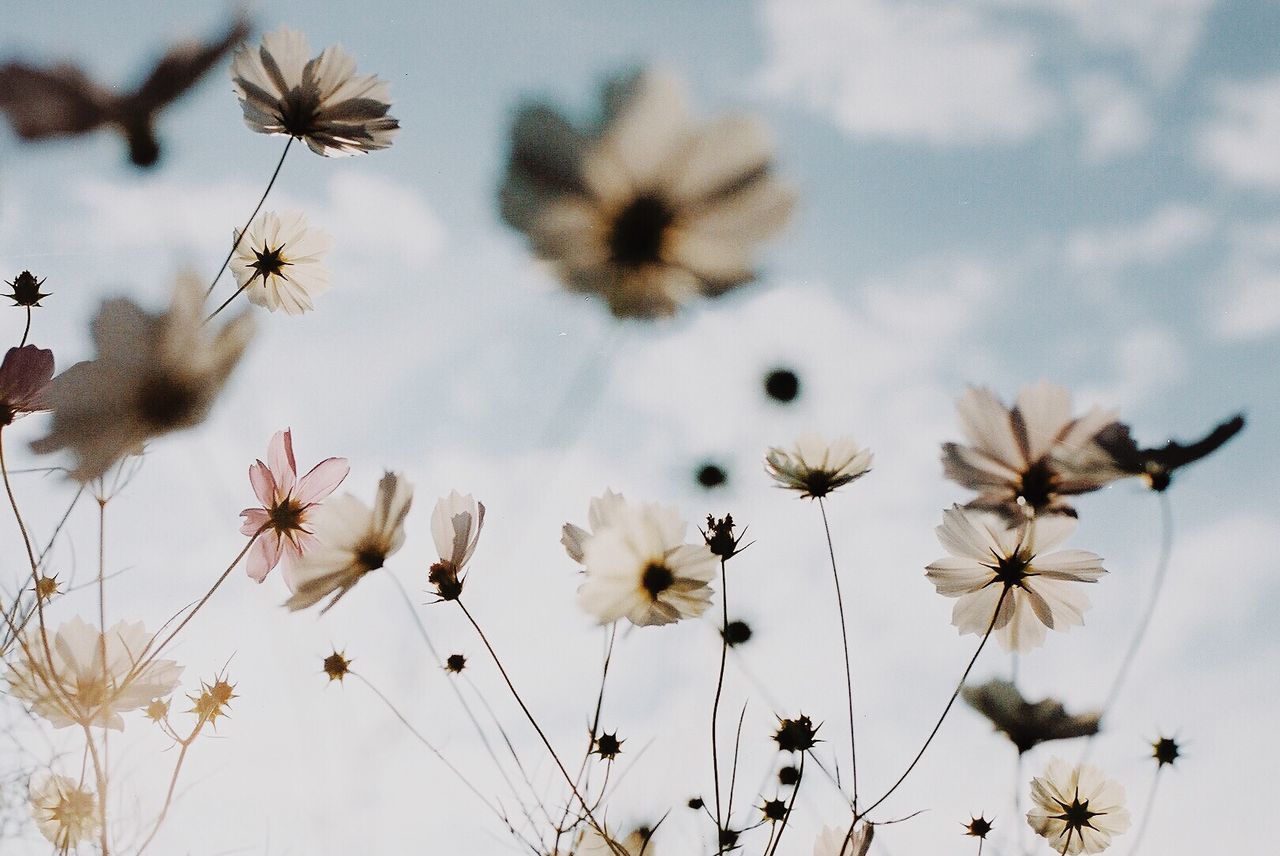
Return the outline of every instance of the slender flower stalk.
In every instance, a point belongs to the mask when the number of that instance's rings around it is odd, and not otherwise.
[[[291,136],[287,140],[273,172],[260,198],[241,229],[236,232],[232,247],[207,288],[205,295],[206,301],[212,293],[221,276],[225,272],[254,219],[258,215],[277,179],[280,174],[285,159],[295,138]],[[228,305],[248,284],[240,286],[235,294],[209,316],[210,319]]]
[[[852,799],[852,807],[856,816],[858,801],[858,779],[853,694],[848,634],[839,576],[830,528],[823,498],[820,495],[817,499],[821,512],[831,565],[842,638],[842,648],[846,687],[851,755]]]
[[[728,648],[727,628],[728,624],[726,558],[721,555],[720,562],[721,594],[722,611],[721,638],[722,642],[718,673],[711,717],[711,743],[713,770],[715,818],[717,831],[717,854],[723,853],[724,843],[720,834],[724,827],[724,820],[721,809],[721,797],[717,727],[718,712],[722,693]]]

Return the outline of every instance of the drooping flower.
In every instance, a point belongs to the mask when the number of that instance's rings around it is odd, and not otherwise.
[[[389,557],[399,550],[404,541],[404,521],[412,502],[412,486],[402,474],[387,472],[379,482],[374,507],[370,508],[351,494],[329,499],[312,517],[317,543],[303,556],[285,569],[285,579],[293,594],[284,605],[292,611],[308,608],[330,594],[334,595],[321,612],[327,611],[369,572],[381,568]]]
[[[339,46],[330,46],[314,59],[305,36],[297,31],[284,27],[266,35],[256,50],[244,45],[237,51],[230,70],[248,127],[258,133],[290,136],[304,140],[312,151],[323,156],[342,156],[389,148],[400,124],[388,114],[390,107],[389,83],[373,75],[357,76],[355,59]]]
[[[230,263],[232,273],[250,301],[273,312],[281,308],[288,315],[299,315],[314,308],[313,297],[330,289],[329,272],[322,264],[322,257],[331,248],[332,238],[327,232],[309,227],[305,213],[298,211],[265,212],[256,219],[242,237],[238,230],[233,230],[234,253]]]
[[[962,429],[970,445],[944,443],[942,456],[945,476],[980,493],[968,506],[996,511],[1012,519],[1049,514],[1076,515],[1064,497],[1096,490],[1116,478],[1101,472],[1066,471],[1058,462],[1063,455],[1083,448],[1115,420],[1115,413],[1095,407],[1080,417],[1072,417],[1070,394],[1064,389],[1043,381],[1022,389],[1013,408],[1006,408],[990,390],[971,387],[957,403]]]
[[[1053,758],[1048,763],[1042,776],[1033,778],[1031,785],[1032,808],[1027,813],[1027,821],[1034,831],[1046,839],[1056,852],[1070,856],[1081,853],[1093,854],[1102,852],[1110,845],[1112,836],[1125,832],[1130,824],[1129,812],[1124,807],[1125,796],[1123,787],[1115,781],[1106,779],[1099,768],[1088,764],[1072,767],[1060,758]]]
[[[509,166],[500,194],[503,220],[526,235],[536,256],[551,263],[567,289],[604,296],[615,317],[649,318],[670,315],[696,295],[717,296],[756,278],[751,258],[755,245],[782,229],[794,203],[794,193],[772,174],[773,145],[763,125],[748,116],[725,116],[704,124],[690,118],[681,83],[669,74],[646,70],[611,80],[604,89],[604,118],[600,127],[580,130],[549,105],[524,106],[514,122]]]
[[[146,312],[131,300],[121,298],[104,301],[93,322],[93,336],[97,350],[96,360],[78,363],[52,380],[45,392],[44,401],[54,412],[50,434],[31,445],[38,454],[70,447],[78,459],[71,476],[85,482],[102,475],[117,459],[137,449],[146,440],[201,423],[244,351],[253,333],[253,320],[244,313],[217,329],[203,325],[203,287],[193,274],[179,276],[169,309],[160,315]]]
[[[639,827],[623,838],[615,838],[610,832],[608,840],[594,829],[586,828],[580,835],[570,856],[656,856],[656,851],[652,841],[653,830],[647,827]]]
[[[607,489],[603,495],[592,499],[589,504],[588,519],[590,531],[567,522],[563,525],[561,542],[569,556],[578,564],[584,564],[584,551],[585,545],[592,535],[608,526],[619,512],[626,507],[626,501],[622,495]]]
[[[855,829],[851,826],[824,827],[814,847],[813,856],[865,856],[869,849],[874,835],[874,827],[864,822]]]
[[[75,779],[48,772],[34,775],[29,783],[29,799],[34,820],[42,835],[53,844],[59,854],[65,854],[75,850],[81,842],[89,841],[98,832],[100,819],[95,792],[80,785]]]
[[[851,437],[842,437],[829,442],[819,434],[807,434],[797,439],[791,450],[773,446],[766,454],[765,470],[780,487],[797,491],[801,498],[820,498],[866,474],[870,469],[874,453],[862,447]]]
[[[53,375],[55,366],[53,352],[33,345],[26,345],[19,348],[9,348],[0,366],[0,427],[9,425],[22,414],[49,409],[43,400],[43,394]]]
[[[47,652],[39,630],[28,630],[6,676],[13,696],[31,705],[34,712],[48,720],[56,729],[72,725],[97,726],[124,730],[123,713],[146,708],[152,700],[170,694],[176,686],[183,669],[174,660],[156,659],[138,668],[152,639],[141,622],[118,622],[104,634],[78,617],[63,623],[49,639]]]
[[[962,695],[967,703],[993,723],[995,729],[1005,734],[1021,754],[1042,742],[1093,735],[1098,732],[1102,711],[1093,711],[1077,714],[1068,714],[1060,701],[1048,698],[1032,703],[1023,698],[1013,683],[1000,679],[992,679],[980,685],[963,687]]]
[[[464,579],[459,574],[474,554],[484,519],[485,507],[469,494],[464,496],[453,490],[449,495],[439,499],[433,510],[431,525],[433,538],[440,558],[429,570],[429,580],[436,588],[438,595],[445,600],[455,600],[461,595]]]
[[[586,579],[578,589],[580,605],[604,625],[625,617],[637,626],[661,625],[700,615],[709,607],[712,591],[709,584],[716,572],[717,560],[704,543],[692,544],[683,541],[686,527],[675,509],[651,503],[640,507],[624,505],[611,512],[607,525],[591,534],[582,547]]]
[[[350,469],[346,458],[331,457],[322,461],[299,479],[292,445],[290,428],[274,433],[269,445],[267,463],[259,459],[249,469],[249,480],[262,507],[244,509],[240,514],[245,519],[240,532],[248,536],[261,532],[247,558],[247,570],[249,577],[260,583],[281,560],[287,563],[295,562],[317,542],[309,521],[319,506],[344,480]]]
[[[1098,555],[1077,549],[1044,554],[1074,532],[1075,518],[1060,515],[1037,518],[1012,526],[996,515],[955,506],[944,512],[944,523],[935,529],[941,544],[953,555],[928,565],[926,575],[941,595],[958,599],[953,611],[952,623],[962,634],[984,635],[990,627],[1005,650],[1025,652],[1043,643],[1047,629],[1064,629],[1083,623],[1083,613],[1090,602],[1074,583],[1094,583],[1106,572]]]

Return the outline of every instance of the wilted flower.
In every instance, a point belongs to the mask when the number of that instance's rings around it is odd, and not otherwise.
[[[73,725],[93,725],[121,730],[125,727],[121,713],[147,708],[153,699],[168,695],[177,685],[183,667],[171,660],[156,659],[137,669],[152,639],[141,623],[119,622],[103,633],[76,616],[62,624],[48,641],[48,656],[39,630],[28,630],[20,651],[6,676],[13,696],[30,704],[34,712],[42,716],[57,728]]]
[[[312,151],[323,156],[347,155],[388,148],[400,124],[387,114],[390,107],[389,84],[374,75],[355,76],[356,60],[338,45],[326,48],[318,57],[310,58],[311,49],[303,33],[284,27],[266,35],[257,51],[243,45],[235,55],[230,72],[249,128],[259,133],[288,135],[305,141]]]
[[[81,786],[75,779],[46,772],[35,776],[29,782],[29,797],[33,817],[41,833],[62,855],[75,850],[81,842],[90,840],[98,831],[100,819],[95,792]]]
[[[824,827],[814,847],[813,856],[865,856],[869,849],[874,835],[874,827],[864,822],[855,830],[852,825],[841,827]]]
[[[440,558],[429,570],[429,581],[436,586],[437,593],[443,600],[455,600],[461,595],[464,579],[459,575],[474,553],[484,520],[485,507],[469,494],[464,496],[453,490],[448,496],[440,498],[433,509],[431,525],[433,538]]]
[[[591,500],[589,506],[588,520],[591,531],[585,530],[571,523],[564,523],[561,542],[570,557],[581,565],[584,561],[584,546],[593,534],[607,527],[618,513],[627,506],[622,495],[607,489],[604,494]]]
[[[267,462],[258,459],[249,469],[249,480],[262,507],[244,509],[240,514],[245,519],[240,532],[248,536],[261,532],[247,557],[247,574],[260,583],[282,558],[287,564],[297,560],[316,544],[316,538],[308,523],[318,506],[346,478],[350,468],[345,458],[330,457],[319,463],[299,479],[292,445],[290,428],[274,433],[269,445]]]
[[[157,698],[152,700],[144,709],[144,715],[153,722],[159,723],[167,718],[170,710],[171,704],[170,700]]]
[[[1020,753],[1024,753],[1041,742],[1092,735],[1098,732],[1102,711],[1095,711],[1079,714],[1068,714],[1061,703],[1054,699],[1046,699],[1033,703],[1025,701],[1012,682],[999,679],[993,679],[977,686],[965,686],[961,693],[967,703],[990,720],[996,729],[1008,737]]]
[[[795,194],[772,174],[773,146],[763,126],[750,117],[728,116],[701,125],[689,117],[681,84],[669,75],[647,70],[609,81],[604,93],[604,121],[600,129],[579,130],[551,106],[529,105],[519,112],[512,131],[511,157],[500,195],[503,220],[528,236],[535,255],[552,263],[564,284],[572,291],[601,294],[616,317],[648,318],[673,315],[682,303],[699,294],[715,297],[756,278],[751,256],[755,245],[781,229],[791,211]]]
[[[30,307],[41,307],[40,301],[52,294],[40,292],[45,280],[44,278],[38,278],[29,271],[24,270],[11,281],[5,281],[13,291],[5,296],[13,300],[13,306]]]
[[[54,356],[51,350],[38,348],[34,345],[26,345],[19,348],[9,348],[0,366],[0,427],[10,425],[19,415],[48,409],[43,400],[43,394],[52,377],[54,370]]]
[[[131,300],[120,298],[104,302],[93,322],[93,336],[98,354],[97,360],[78,363],[51,381],[43,400],[54,412],[50,434],[31,445],[38,454],[65,448],[74,449],[78,459],[71,476],[84,482],[102,475],[117,459],[139,447],[146,440],[198,424],[204,419],[252,336],[253,322],[246,314],[235,318],[214,332],[203,325],[203,288],[193,274],[179,276],[169,310],[160,314],[147,313]]]
[[[829,442],[818,434],[808,434],[799,438],[791,450],[775,447],[770,448],[766,456],[765,470],[781,487],[797,491],[802,498],[821,498],[832,491],[857,479],[869,471],[874,456],[870,450],[862,448],[851,437],[843,437]]]
[[[299,211],[263,212],[242,236],[238,230],[232,231],[235,251],[230,262],[232,272],[249,301],[273,312],[280,308],[290,315],[298,315],[314,308],[313,297],[330,289],[329,272],[322,264],[322,257],[331,248],[332,238],[328,233],[309,227],[305,214]]]
[[[656,851],[651,840],[653,831],[647,827],[641,827],[634,830],[624,838],[614,838],[611,833],[607,839],[593,829],[584,829],[569,856],[656,856]]]
[[[1140,448],[1132,438],[1130,426],[1117,421],[1105,427],[1081,450],[1064,449],[1057,457],[1058,466],[1074,478],[1117,479],[1132,476],[1142,477],[1153,491],[1162,492],[1170,486],[1174,472],[1213,453],[1243,429],[1246,422],[1242,413],[1218,425],[1201,439],[1185,444],[1170,440],[1162,447]]]
[[[1059,757],[1049,761],[1042,776],[1033,778],[1031,785],[1032,808],[1027,814],[1027,820],[1032,829],[1047,840],[1056,852],[1070,856],[1081,853],[1096,854],[1110,846],[1112,836],[1125,832],[1131,823],[1129,813],[1124,807],[1124,788],[1116,782],[1105,778],[1097,767],[1090,765],[1071,767]]]
[[[674,509],[651,503],[638,508],[623,504],[612,512],[605,527],[594,532],[583,547],[586,578],[579,588],[579,604],[602,623],[609,623],[625,617],[638,626],[661,625],[700,615],[709,607],[712,591],[709,585],[716,572],[716,559],[704,543],[690,544],[684,542],[685,524]]]
[[[60,582],[55,576],[41,575],[37,580],[33,588],[37,597],[45,601],[60,593]]]
[[[387,472],[379,482],[375,504],[372,509],[350,494],[329,499],[312,518],[318,543],[305,555],[285,569],[285,579],[294,594],[284,603],[292,612],[309,607],[330,594],[335,595],[321,611],[325,612],[335,604],[366,574],[381,567],[404,543],[403,523],[412,503],[412,487],[402,474]]]
[[[1100,472],[1067,471],[1058,464],[1062,455],[1084,448],[1102,429],[1115,421],[1115,414],[1095,407],[1080,417],[1072,417],[1070,394],[1064,389],[1044,381],[1022,389],[1012,410],[1006,407],[986,388],[970,388],[956,405],[969,446],[946,442],[942,447],[945,476],[980,493],[968,506],[996,511],[1013,519],[1046,514],[1076,514],[1063,497],[1095,490],[1116,478]]]
[[[944,523],[936,528],[939,541],[953,556],[935,561],[927,567],[927,576],[942,596],[958,598],[951,621],[962,633],[983,635],[990,627],[1006,650],[1026,651],[1043,643],[1046,628],[1063,629],[1083,623],[1083,612],[1090,601],[1072,583],[1094,583],[1106,572],[1098,555],[1077,549],[1043,555],[1045,551],[1061,543],[1075,530],[1075,519],[1061,515],[1033,519],[1014,526],[994,515],[955,506],[944,512]]]

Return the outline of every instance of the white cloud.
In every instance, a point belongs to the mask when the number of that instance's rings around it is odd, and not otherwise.
[[[1221,285],[1206,297],[1206,312],[1215,333],[1227,340],[1248,340],[1268,335],[1280,330],[1280,221],[1238,227],[1231,236],[1231,252],[1223,270],[1215,280]]]
[[[1115,373],[1107,384],[1097,387],[1085,387],[1080,392],[1080,400],[1122,407],[1130,412],[1148,398],[1177,382],[1183,377],[1188,365],[1187,350],[1172,329],[1148,323],[1133,330],[1112,345],[1109,362]]]
[[[1216,227],[1215,217],[1205,210],[1188,204],[1174,203],[1160,208],[1144,220],[1112,227],[1082,229],[1067,237],[1064,250],[1067,262],[1079,270],[1112,270],[1134,265],[1155,266],[1169,262],[1195,250],[1211,237]]]
[[[1071,82],[1070,91],[1072,102],[1082,124],[1082,151],[1087,161],[1101,163],[1141,150],[1150,139],[1154,129],[1154,123],[1145,102],[1138,92],[1115,76],[1099,73],[1081,75]]]
[[[1258,186],[1268,189],[1280,188],[1280,158],[1276,154],[1280,149],[1280,76],[1250,81],[1221,83],[1214,94],[1216,113],[1200,130],[1197,140],[1197,153],[1203,165],[1229,181],[1248,186]]]

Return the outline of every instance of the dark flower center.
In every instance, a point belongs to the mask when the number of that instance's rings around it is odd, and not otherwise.
[[[373,545],[366,545],[359,548],[355,553],[355,562],[365,573],[383,567],[386,557],[386,552]]]
[[[437,595],[443,600],[458,600],[463,590],[463,580],[458,577],[459,569],[456,564],[448,560],[443,560],[430,566],[427,580],[436,587]]]
[[[16,414],[13,408],[6,402],[0,402],[0,426],[6,426],[12,423]]]
[[[284,245],[271,249],[264,246],[263,251],[253,250],[256,260],[251,266],[255,271],[255,276],[261,277],[265,281],[269,276],[280,275],[284,267],[290,263],[282,259],[281,255]]]
[[[616,264],[634,267],[659,262],[665,232],[674,220],[674,213],[664,200],[654,194],[644,194],[636,198],[620,212],[614,221],[608,238],[611,260]]]
[[[642,577],[642,586],[648,592],[652,599],[656,601],[660,595],[674,584],[675,580],[673,572],[664,565],[652,563],[646,567]]]
[[[804,474],[804,483],[808,497],[819,498],[826,496],[833,488],[833,474],[825,470],[810,470]]]
[[[1056,477],[1046,458],[1042,459],[1030,466],[1022,476],[1018,492],[1018,496],[1023,500],[1033,509],[1037,511],[1049,505],[1056,487]]]
[[[1077,831],[1086,827],[1092,829],[1091,818],[1099,815],[1102,813],[1089,811],[1089,800],[1080,801],[1077,791],[1070,805],[1057,801],[1063,812],[1055,817],[1065,822],[1068,835],[1073,831]]]
[[[156,375],[145,382],[139,391],[137,411],[140,418],[147,427],[155,431],[170,430],[188,422],[200,399],[195,388],[186,382],[165,375]]]
[[[302,138],[315,130],[318,95],[312,87],[299,86],[292,89],[283,96],[278,103],[279,119],[287,132],[293,137]]]
[[[271,508],[268,513],[269,527],[279,533],[284,533],[300,529],[303,509],[299,503],[292,499],[286,499]]]
[[[997,563],[992,569],[996,575],[995,580],[1001,583],[1006,587],[1020,586],[1027,575],[1026,571],[1029,566],[1029,562],[1019,554],[1011,557],[997,557]]]

